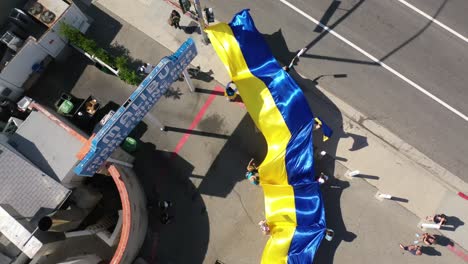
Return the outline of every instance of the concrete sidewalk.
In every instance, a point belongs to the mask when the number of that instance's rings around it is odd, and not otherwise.
[[[230,79],[226,71],[224,66],[217,56],[211,45],[204,45],[201,41],[201,35],[195,32],[192,34],[187,34],[182,30],[178,30],[168,25],[167,21],[171,12],[175,7],[170,3],[179,1],[161,0],[140,0],[132,1],[132,5],[130,9],[128,1],[120,0],[98,0],[93,2],[106,8],[116,14],[128,23],[134,26],[170,50],[175,51],[188,37],[192,37],[196,41],[199,54],[191,63],[196,66],[200,65],[206,68],[215,69],[213,77],[221,83],[227,83]],[[188,16],[182,15],[180,23],[181,27],[191,27],[198,24]]]
[[[421,219],[428,215],[440,212],[453,216],[458,226],[454,230],[450,228],[442,230],[443,234],[455,241],[463,247],[468,249],[468,227],[462,224],[468,221],[468,201],[456,196],[458,192],[468,193],[468,184],[462,181],[439,166],[365,116],[356,111],[345,103],[320,87],[315,91],[315,84],[308,82],[301,83],[301,77],[296,75],[292,72],[293,77],[300,83],[314,111],[326,120],[335,129],[335,134],[330,141],[323,147],[328,148],[328,152],[339,159],[339,163],[352,170],[360,170],[362,174],[368,176],[363,178],[382,192],[401,198],[399,202],[393,201],[406,208]],[[197,34],[188,35],[181,30],[177,30],[167,25],[167,19],[173,6],[164,1],[148,0],[133,1],[130,9],[126,0],[97,0],[96,3],[106,8],[120,17],[172,51],[175,51],[188,36],[192,37],[196,41],[199,54],[193,63],[200,66],[204,69],[213,69],[214,73],[213,77],[222,84],[229,80],[226,70],[216,55],[212,47],[201,44],[201,36]],[[182,26],[193,25],[193,21],[184,15],[181,21]],[[416,218],[411,218],[411,225],[417,226],[418,222]],[[196,174],[203,174],[204,169],[196,168],[201,171]],[[327,99],[320,98],[317,94],[324,95]],[[371,195],[368,199],[375,199]]]

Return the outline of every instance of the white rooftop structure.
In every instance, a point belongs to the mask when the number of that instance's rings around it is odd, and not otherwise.
[[[0,231],[3,235],[20,249],[24,253],[30,258],[33,258],[35,255],[41,248],[43,244],[36,238],[20,223],[1,206],[0,207]]]

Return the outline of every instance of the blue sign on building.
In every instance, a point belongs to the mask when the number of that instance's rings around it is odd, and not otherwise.
[[[106,124],[101,128],[92,141],[89,151],[79,164],[75,167],[74,171],[77,175],[86,176],[93,176],[96,172],[147,113],[167,90],[174,81],[178,79],[182,72],[189,64],[197,54],[195,43],[190,37],[173,55],[163,58],[132,94],[127,101],[123,104]]]

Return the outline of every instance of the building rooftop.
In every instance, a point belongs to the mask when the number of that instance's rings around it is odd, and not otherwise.
[[[68,197],[70,191],[59,183],[55,181],[50,177],[32,164],[19,153],[14,150],[5,140],[0,140],[0,204],[7,204],[14,208],[19,214],[26,218],[41,217],[51,213]]]
[[[70,174],[71,170],[79,159],[75,156],[84,145],[81,141],[61,127],[55,122],[40,112],[32,111],[26,120],[20,125],[15,134],[11,136],[10,141],[16,149],[44,172],[56,180],[62,182],[66,176]]]

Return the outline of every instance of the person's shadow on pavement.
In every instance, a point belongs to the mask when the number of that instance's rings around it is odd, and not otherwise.
[[[210,69],[210,70],[205,72],[201,70],[200,66],[198,66],[194,68],[188,68],[187,70],[192,80],[193,79],[200,80],[206,82],[211,82],[215,78],[211,76],[215,73]]]
[[[446,225],[441,226],[440,230],[450,231],[454,231],[460,226],[464,225],[464,222],[457,217],[455,216],[448,216],[446,217],[447,221]]]
[[[184,32],[185,33],[190,35],[194,33],[200,34],[200,32],[199,27],[197,23],[193,21],[192,21],[186,26],[181,26],[181,27]]]
[[[450,245],[451,246],[455,245],[454,244],[450,239],[444,236],[440,235],[434,234],[435,239],[438,245],[442,246],[446,246],[445,247]]]
[[[351,137],[353,140],[353,144],[349,151],[355,151],[363,148],[369,146],[367,139],[367,137],[347,132],[349,133],[345,133],[343,137]]]
[[[340,201],[341,195],[344,189],[348,188],[350,186],[349,182],[340,180],[332,177],[327,183],[322,186],[322,191],[325,209],[327,213],[327,228],[333,229],[335,234],[332,241],[323,240],[318,250],[314,259],[314,263],[329,264],[333,263],[334,256],[337,249],[342,241],[351,242],[357,237],[357,235],[347,230],[342,217]]]
[[[439,251],[432,247],[426,246],[421,246],[421,252],[424,254],[431,256],[439,256],[443,255]]]

